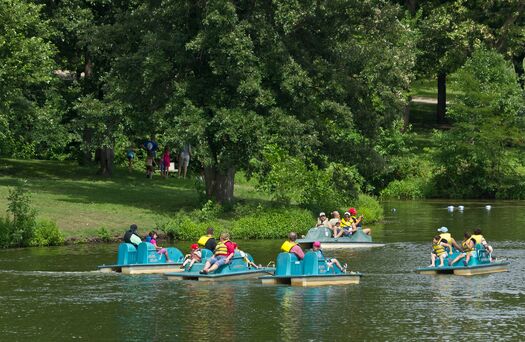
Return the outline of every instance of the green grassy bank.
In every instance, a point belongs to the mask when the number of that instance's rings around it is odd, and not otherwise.
[[[235,196],[236,202],[232,210],[227,211],[211,203],[202,203],[195,188],[195,179],[181,179],[177,177],[162,178],[157,174],[151,179],[147,179],[141,171],[131,171],[117,167],[112,178],[103,178],[95,175],[96,167],[81,167],[72,162],[0,159],[0,213],[6,213],[8,190],[21,181],[26,183],[31,195],[32,206],[37,210],[37,218],[55,221],[68,240],[87,241],[94,239],[112,239],[120,236],[131,223],[136,223],[142,233],[156,229],[180,239],[190,239],[200,235],[207,226],[213,226],[220,230],[226,229],[238,238],[273,238],[285,236],[286,232],[292,230],[304,232],[314,224],[314,215],[309,211],[294,205],[283,207],[271,202],[268,196],[257,191],[254,182],[246,180],[241,173],[236,179]],[[380,217],[382,213],[378,203],[365,197],[364,201],[370,202],[363,209],[368,217]],[[330,211],[334,208],[322,208],[318,210]]]

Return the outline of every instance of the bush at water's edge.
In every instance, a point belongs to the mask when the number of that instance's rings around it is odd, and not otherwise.
[[[222,213],[220,206],[207,203],[202,209],[189,212],[179,212],[171,217],[158,217],[155,227],[172,238],[180,240],[194,240],[203,235],[208,227],[214,227],[216,236],[222,231],[227,231],[231,233],[233,239],[278,239],[285,238],[291,230],[303,235],[315,224],[318,212],[313,213],[309,210],[297,207],[281,207],[277,208],[269,207],[242,205],[236,205],[232,212]],[[358,200],[350,205],[356,208],[359,214],[364,214],[366,223],[377,222],[383,218],[383,208],[375,198],[367,195],[359,195]],[[330,208],[322,208],[318,211],[325,211],[327,215],[331,212]],[[345,207],[339,210],[341,214],[350,207]]]

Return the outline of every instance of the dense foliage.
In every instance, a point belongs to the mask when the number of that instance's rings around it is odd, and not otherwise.
[[[234,176],[240,169],[257,179],[259,189],[270,194],[276,202],[311,208],[336,208],[356,200],[360,193],[402,198],[441,196],[523,198],[522,117],[523,90],[515,70],[522,72],[523,5],[521,1],[434,1],[340,0],[320,1],[172,0],[150,1],[73,0],[61,1],[41,0],[26,1],[0,0],[0,157],[72,159],[85,163],[102,154],[123,163],[126,147],[137,146],[153,134],[161,145],[178,148],[186,142],[194,146],[193,166],[203,170],[202,191],[210,199],[225,204],[233,202]],[[439,108],[445,116],[443,94],[446,77],[457,70],[461,96],[451,105],[446,118],[454,128],[437,132],[434,142],[438,148],[418,154],[413,151],[413,136],[401,121],[407,105],[410,85],[416,76],[441,77]]]

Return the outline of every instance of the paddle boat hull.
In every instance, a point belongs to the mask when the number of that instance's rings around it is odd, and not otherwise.
[[[212,257],[213,253],[208,250],[204,249],[201,251],[202,257],[202,262],[194,263],[190,270],[187,265],[185,269],[179,269],[180,272],[170,272],[164,273],[168,280],[189,280],[205,282],[226,281],[230,281],[250,279],[256,278],[264,274],[270,274],[274,272],[275,268],[267,267],[261,267],[257,268],[248,266],[246,260],[253,261],[253,259],[248,253],[243,257],[236,251],[229,264],[222,265],[212,273],[204,274],[199,273],[204,267],[207,260]]]
[[[463,264],[463,259],[459,260],[456,264],[449,266],[448,263],[456,258],[462,252],[455,251],[452,255],[448,254],[444,261],[444,267],[422,267],[416,269],[416,273],[428,275],[445,274],[463,276],[469,276],[486,274],[504,272],[508,272],[510,262],[506,261],[492,261],[490,255],[481,244],[477,244],[475,250],[471,252],[471,256],[467,266]],[[439,259],[435,262],[439,263]]]
[[[289,253],[280,253],[277,258],[276,269],[274,275],[268,276],[264,276],[259,278],[264,285],[276,285],[280,284],[305,287],[310,286],[339,285],[359,284],[362,274],[357,272],[342,273],[334,264],[330,268],[326,259],[319,259],[318,255],[314,252],[307,252],[303,260],[299,260],[295,254]]]
[[[168,254],[172,262],[167,263],[164,255],[158,253],[153,245],[146,242],[142,242],[136,248],[133,244],[123,243],[119,244],[117,264],[103,265],[98,266],[98,271],[106,273],[115,272],[132,275],[137,274],[162,274],[166,272],[173,272],[184,271],[180,269],[184,257],[181,251],[176,248],[172,247],[167,248]]]
[[[305,237],[296,241],[304,249],[311,249],[314,241],[321,241],[324,250],[356,248],[362,248],[385,247],[384,243],[373,242],[372,237],[364,233],[359,229],[353,234],[350,236],[343,236],[336,239],[332,237],[332,232],[329,228],[323,227],[316,227],[310,229]]]

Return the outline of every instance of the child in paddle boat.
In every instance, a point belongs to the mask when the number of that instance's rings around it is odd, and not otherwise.
[[[351,220],[353,221],[353,230],[354,232],[358,230],[358,229],[362,230],[365,234],[370,235],[371,235],[371,229],[369,228],[364,228],[363,225],[363,221],[364,217],[363,215],[357,216],[357,211],[355,208],[351,207],[348,211],[349,212],[351,216]]]
[[[239,256],[243,257],[243,261],[245,262],[248,267],[252,267],[257,269],[263,266],[261,265],[257,265],[253,262],[249,260],[248,255],[243,251],[239,249],[237,245],[236,244],[235,251],[236,251],[241,255]]]
[[[191,245],[191,251],[190,253],[185,255],[185,259],[183,263],[180,268],[184,269],[187,264],[189,264],[188,269],[189,271],[195,262],[200,262],[202,259],[202,254],[201,249],[200,249],[198,244],[195,243]]]
[[[468,263],[471,257],[473,252],[475,249],[475,243],[473,239],[471,238],[471,234],[465,231],[464,235],[464,239],[461,244],[461,245],[463,252],[457,256],[454,260],[448,262],[450,267],[460,260],[464,258],[463,262],[464,266],[468,266]]]
[[[342,236],[351,236],[357,229],[353,224],[353,222],[350,216],[351,216],[349,212],[345,212],[343,215],[343,219],[340,221],[340,225],[341,229],[340,228],[336,234],[334,229],[334,238],[338,238]]]
[[[337,259],[333,258],[325,258],[324,254],[321,248],[321,244],[320,241],[314,241],[312,251],[316,253],[318,257],[318,259],[322,260],[322,259],[326,260],[329,269],[333,267],[334,264],[338,267],[341,272],[346,273],[347,265],[345,263],[343,267]]]
[[[174,262],[170,260],[167,249],[162,247],[158,246],[156,240],[158,237],[157,233],[154,231],[150,233],[151,238],[150,242],[155,248],[160,257],[161,254],[165,255],[166,261],[168,263]]]
[[[450,251],[450,254],[452,254],[452,248],[450,244],[448,244],[447,240],[443,239],[438,235],[434,236],[432,243],[433,242],[432,246],[433,250],[431,254],[431,265],[428,267],[436,267],[435,264],[436,259],[440,259],[440,263],[439,267],[443,267],[444,265],[444,260],[447,255],[447,253],[444,247],[448,247]],[[441,238],[441,243],[440,241]]]

